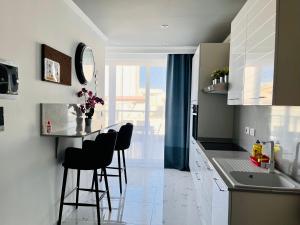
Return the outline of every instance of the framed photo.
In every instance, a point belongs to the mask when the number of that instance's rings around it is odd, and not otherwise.
[[[44,79],[48,81],[57,82],[55,83],[60,83],[60,64],[57,62],[53,60],[46,58],[44,58]]]
[[[71,72],[72,68],[71,69],[72,63],[72,58],[69,56],[51,47],[44,44],[42,44],[41,47],[42,52],[41,57],[41,61],[42,65],[41,70],[41,79],[44,81],[65,85],[71,86],[72,80]]]

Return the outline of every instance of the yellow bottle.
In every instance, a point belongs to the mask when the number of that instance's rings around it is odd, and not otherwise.
[[[263,147],[259,140],[258,139],[254,145],[253,144],[252,151],[252,156],[256,158],[256,159],[260,159],[262,155],[262,149]]]

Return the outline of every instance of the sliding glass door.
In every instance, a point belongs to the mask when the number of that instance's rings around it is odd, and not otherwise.
[[[130,122],[134,124],[133,146],[133,150],[128,152],[127,158],[144,162],[163,161],[163,148],[165,115],[166,81],[166,62],[165,57],[157,59],[119,60],[112,60],[107,62],[106,69],[106,91],[106,107],[109,123],[124,122]]]

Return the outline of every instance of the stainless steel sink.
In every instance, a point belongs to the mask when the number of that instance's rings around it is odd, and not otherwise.
[[[239,183],[243,185],[247,185],[259,187],[281,188],[295,188],[295,185],[292,183],[285,177],[281,174],[277,173],[267,173],[249,172],[235,171],[231,171],[230,174],[232,177],[234,179]]]

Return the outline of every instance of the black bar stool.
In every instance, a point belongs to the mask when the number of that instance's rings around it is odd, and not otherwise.
[[[63,209],[63,205],[70,205],[78,207],[79,206],[96,206],[97,210],[97,215],[98,225],[100,225],[100,205],[99,201],[103,198],[106,192],[110,207],[110,199],[108,185],[106,176],[104,176],[106,183],[106,191],[100,191],[99,189],[97,175],[97,169],[101,169],[105,171],[104,174],[106,175],[105,168],[111,163],[116,142],[117,134],[118,133],[110,131],[109,133],[104,133],[98,135],[95,141],[85,141],[83,144],[83,149],[77,148],[67,148],[65,154],[65,160],[63,164],[64,170],[62,189],[60,204],[59,214],[58,225],[61,225],[62,213]],[[76,201],[77,202],[73,203],[64,202],[66,185],[68,169],[77,169],[77,176]],[[95,184],[95,190],[91,189],[79,188],[80,178],[80,170],[93,170],[93,180]],[[79,191],[90,191],[95,192],[96,198],[96,204],[78,203]],[[99,192],[103,193],[102,194],[100,199]]]
[[[122,171],[124,171],[125,182],[127,185],[127,175],[126,168],[125,155],[124,151],[130,147],[133,130],[133,124],[129,123],[128,123],[125,125],[121,126],[117,136],[117,139],[115,147],[115,151],[117,151],[118,159],[118,167],[106,167],[109,169],[117,169],[118,171],[118,175],[109,174],[106,176],[119,177],[119,182],[120,192],[122,195]],[[121,161],[121,157],[120,155],[122,151],[123,164],[123,168],[122,169]],[[101,173],[101,175],[100,173],[101,179],[103,174]]]

